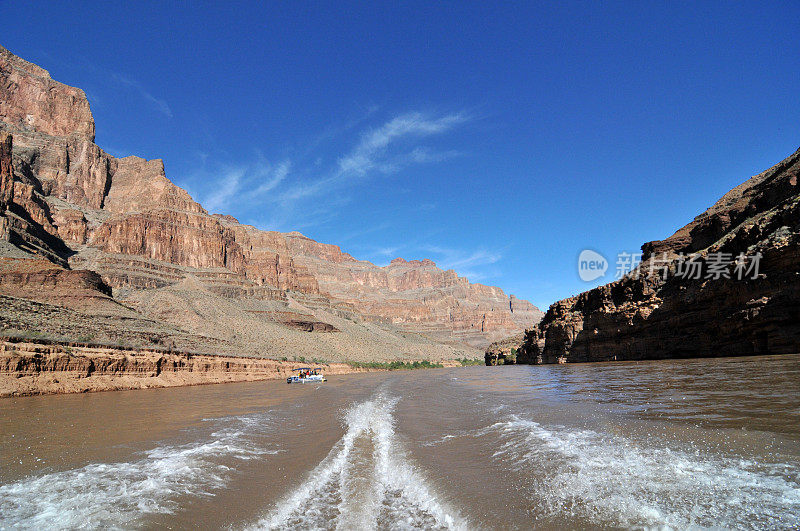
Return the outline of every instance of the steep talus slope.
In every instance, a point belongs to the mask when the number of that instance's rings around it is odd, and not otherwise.
[[[157,323],[158,342],[173,341],[191,349],[187,336],[196,337],[196,349],[211,348],[235,354],[312,355],[334,359],[448,358],[475,354],[475,349],[532,325],[542,316],[537,308],[496,288],[474,284],[428,261],[396,260],[386,268],[355,259],[335,245],[322,244],[297,233],[262,231],[227,216],[212,215],[166,177],[163,161],[136,157],[114,158],[94,144],[94,122],[84,92],[52,80],[47,71],[0,49],[0,255],[16,260],[0,271],[0,287],[5,297],[70,309],[77,299],[69,297],[73,269],[93,272],[97,297],[89,297],[83,284],[80,311],[89,316],[96,311],[119,322],[106,334],[110,340],[130,340],[123,327],[127,318]],[[45,261],[47,273],[25,277],[16,274],[14,268],[26,269],[21,259]],[[13,331],[31,324],[18,315],[0,314],[0,326]],[[70,336],[68,321],[58,326],[61,335]],[[48,293],[48,287],[62,277],[56,292]]]
[[[705,212],[667,239],[644,244],[642,264],[636,271],[619,280],[553,304],[538,326],[527,331],[517,362],[543,363],[717,356],[800,352],[800,154],[799,150],[783,161],[732,190]],[[691,273],[688,257],[695,255],[701,274]],[[720,265],[728,276],[713,274],[714,265]],[[662,266],[667,264],[669,269],[666,275]],[[756,268],[754,257],[761,257]]]

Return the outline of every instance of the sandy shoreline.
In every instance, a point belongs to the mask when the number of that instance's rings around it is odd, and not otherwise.
[[[6,339],[0,341],[0,398],[5,397],[155,388],[279,379],[285,378],[296,368],[309,366],[309,362],[281,361],[272,359],[169,352],[146,349],[131,349],[100,346],[84,346]],[[345,363],[321,364],[326,375],[366,372],[378,370],[351,366]]]

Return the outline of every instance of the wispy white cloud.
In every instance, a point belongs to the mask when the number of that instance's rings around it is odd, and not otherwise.
[[[385,222],[374,225],[365,227],[355,231],[342,235],[337,238],[338,242],[344,242],[352,240],[358,238],[360,238],[366,235],[385,230],[390,227],[390,223]]]
[[[267,169],[263,174],[263,181],[254,191],[255,194],[262,194],[271,191],[280,185],[285,179],[289,173],[291,168],[291,163],[288,159],[279,164],[274,168]]]
[[[472,283],[500,276],[500,272],[497,268],[492,266],[502,260],[502,253],[485,249],[471,250],[457,249],[430,245],[420,247],[425,252],[431,254],[432,259],[436,262],[438,267],[446,270],[451,269],[455,270],[460,276],[468,278]]]
[[[249,216],[249,223],[266,230],[273,230],[283,232],[304,231],[314,227],[323,226],[333,221],[338,215],[339,210],[344,209],[350,200],[343,197],[338,197],[308,205],[304,205],[301,216],[297,216],[292,206],[284,209],[284,205],[278,204],[276,208],[267,210],[262,213]],[[337,238],[336,243],[342,243],[341,239]]]
[[[409,163],[423,164],[428,163],[438,163],[462,155],[460,151],[453,150],[443,151],[435,151],[429,148],[423,147],[418,147],[406,155],[405,158]]]
[[[438,117],[432,117],[419,112],[412,112],[394,118],[378,128],[363,134],[360,142],[351,152],[339,159],[338,163],[340,175],[352,174],[361,176],[373,170],[378,169],[385,172],[399,170],[399,162],[416,163],[432,162],[436,161],[431,152],[417,147],[409,153],[393,159],[387,157],[388,147],[393,143],[406,137],[421,137],[444,133],[468,119],[463,113],[450,114]]]
[[[218,212],[226,207],[239,190],[239,186],[242,179],[245,174],[245,170],[240,168],[234,168],[228,170],[223,173],[222,177],[218,179],[216,189],[204,198],[203,203],[206,209],[210,212]]]
[[[394,117],[379,127],[362,132],[358,143],[348,152],[337,159],[336,166],[320,178],[298,182],[283,191],[273,199],[283,203],[292,202],[311,197],[329,194],[334,190],[353,185],[354,179],[367,179],[372,174],[386,174],[395,173],[409,165],[437,163],[462,154],[456,151],[446,151],[438,152],[426,147],[416,146],[409,151],[399,153],[391,149],[393,144],[400,142],[444,133],[467,121],[469,117],[463,113],[457,113],[435,116],[419,112],[411,112]]]
[[[406,242],[397,245],[377,246],[355,246],[376,264],[382,266],[388,265],[388,259],[402,257],[408,260],[428,258],[433,260],[439,268],[446,270],[453,269],[460,277],[465,277],[472,282],[476,282],[501,276],[500,269],[494,265],[502,260],[502,253],[483,249],[469,250],[426,244],[421,245],[413,242]]]
[[[419,144],[422,139],[447,133],[470,118],[464,112],[439,115],[417,112],[411,112],[395,116],[375,127],[371,128],[350,124],[336,135],[352,132],[353,137],[348,150],[346,143],[337,156],[334,145],[320,152],[292,151],[292,155],[277,163],[269,161],[259,152],[247,162],[215,167],[212,158],[202,151],[198,153],[198,171],[188,177],[189,187],[194,189],[200,202],[212,211],[229,212],[253,223],[259,223],[275,230],[295,229],[328,223],[340,214],[342,206],[353,200],[355,187],[367,180],[415,165],[434,164],[462,154],[456,151],[440,151]],[[246,205],[240,205],[235,202],[242,197],[247,197]],[[425,208],[433,208],[427,202]]]
[[[375,250],[376,254],[386,257],[395,256],[396,254],[401,248],[400,246],[394,246],[392,247],[382,247]]]
[[[273,166],[260,155],[257,160],[251,163],[234,166],[225,166],[218,168],[208,168],[205,164],[205,158],[201,156],[202,166],[191,181],[202,183],[210,183],[212,187],[205,192],[201,191],[198,198],[207,210],[214,212],[221,212],[231,208],[236,198],[246,195],[249,200],[255,199],[280,186],[289,174],[291,167],[291,162],[287,160]]]
[[[338,185],[336,177],[328,177],[319,180],[307,182],[298,182],[286,189],[274,198],[275,200],[283,203],[290,202],[317,195],[323,195],[329,192]]]
[[[173,117],[173,113],[166,100],[158,98],[152,95],[142,84],[137,81],[118,73],[112,73],[112,78],[119,83],[126,86],[134,89],[147,101],[154,105],[156,109],[170,119]]]

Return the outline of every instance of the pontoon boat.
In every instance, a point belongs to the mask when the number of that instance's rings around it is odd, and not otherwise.
[[[304,383],[325,382],[326,380],[323,375],[320,368],[300,368],[292,370],[297,373],[287,378],[287,383]]]

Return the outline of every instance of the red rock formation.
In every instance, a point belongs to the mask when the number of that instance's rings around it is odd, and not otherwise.
[[[76,134],[83,136],[90,141],[94,140],[95,128],[88,102],[83,91],[52,80],[49,73],[40,67],[22,59],[0,46],[0,71],[2,75],[0,86],[0,115],[5,122],[23,130],[33,130],[53,136],[62,136]]]
[[[413,260],[395,259],[386,267],[378,267],[368,262],[356,260],[335,246],[326,246],[321,250],[306,238],[301,239],[293,236],[289,241],[289,247],[299,261],[311,271],[319,283],[320,291],[339,301],[346,302],[365,315],[374,316],[413,331],[422,332],[444,339],[449,338],[477,346],[485,346],[488,340],[495,340],[520,330],[541,317],[541,313],[526,301],[524,305],[514,298],[519,309],[526,308],[516,316],[512,313],[512,299],[499,288],[471,283],[451,270],[443,271],[431,260]]]
[[[90,245],[109,253],[143,256],[149,259],[197,268],[225,268],[241,274],[244,270],[244,261],[241,249],[235,241],[233,231],[222,227],[216,219],[207,215],[165,209],[112,217],[103,222],[92,234]]]
[[[532,363],[720,356],[800,352],[800,201],[800,154],[800,149],[790,157],[732,190],[705,212],[667,239],[643,244],[644,262],[638,273],[553,304],[537,327],[527,331],[518,361]],[[697,253],[702,264],[707,264],[712,253],[723,253],[730,278],[686,278],[676,274],[681,264],[678,253]],[[740,253],[751,256],[761,253],[758,275],[735,275],[735,259]],[[665,280],[657,269],[653,275],[646,265],[650,256],[664,257],[670,258],[670,273]]]
[[[54,222],[57,228],[58,236],[67,244],[77,246],[87,243],[88,227],[88,221],[83,213],[79,210],[67,208],[58,209],[54,214]]]
[[[17,247],[43,255],[58,264],[97,271],[107,283],[135,301],[147,299],[149,316],[168,317],[174,313],[159,295],[150,298],[134,292],[181,288],[244,301],[278,301],[286,307],[259,311],[279,323],[313,323],[312,331],[339,328],[313,319],[313,312],[399,327],[444,342],[481,346],[534,324],[542,314],[529,303],[506,295],[501,289],[472,283],[451,271],[441,271],[431,260],[396,260],[383,268],[354,258],[336,246],[320,243],[295,232],[284,234],[242,225],[230,216],[210,215],[186,193],[167,178],[162,160],[145,160],[139,157],[113,158],[94,144],[94,122],[84,92],[53,81],[46,72],[0,48],[0,131],[14,134],[13,159],[4,158],[0,202],[14,212],[0,215],[4,233]],[[208,329],[217,325],[207,321]]]
[[[54,262],[65,265],[64,255],[69,250],[56,235],[57,231],[53,224],[50,209],[43,195],[40,184],[36,178],[32,176],[28,167],[22,161],[20,171],[15,170],[13,158],[13,136],[7,133],[0,132],[2,136],[2,147],[0,151],[0,163],[2,170],[0,177],[0,240],[9,242],[28,252],[44,255]]]
[[[168,209],[194,213],[207,214],[205,210],[189,196],[187,192],[176,186],[166,178],[163,160],[157,159],[148,161],[139,157],[130,156],[120,159],[116,159],[116,164],[105,200],[103,209],[110,212],[119,213],[141,212],[156,209]]]
[[[84,294],[88,296],[111,296],[111,289],[96,272],[85,270],[67,270],[43,259],[35,260],[25,260],[0,258],[0,293],[9,292],[16,295],[27,292],[36,294],[55,290],[65,294]]]
[[[14,195],[12,157],[12,136],[6,132],[0,135],[0,212],[4,212],[13,199]]]

